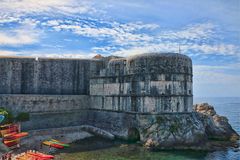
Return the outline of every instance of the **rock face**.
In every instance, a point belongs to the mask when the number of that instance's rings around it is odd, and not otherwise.
[[[152,149],[190,149],[195,149],[199,148],[199,144],[201,147],[203,140],[207,139],[204,126],[198,113],[192,113],[188,114],[184,114],[166,115],[156,115],[153,119],[152,123],[146,122],[145,123],[149,125],[143,125],[142,130],[140,131],[142,136],[141,140],[145,142],[145,147]]]
[[[198,104],[194,105],[193,110],[194,110],[199,113],[202,117],[202,120],[204,125],[206,129],[206,134],[207,134],[209,138],[215,139],[228,140],[237,140],[239,137],[240,136],[236,133],[228,122],[228,121],[227,117],[222,116],[218,115],[214,109],[215,108],[207,103],[201,103],[203,104]]]
[[[229,123],[227,118],[223,116],[219,116],[214,109],[214,107],[206,103],[198,104],[193,107],[194,112],[190,114],[186,114],[167,116],[155,116],[155,119],[150,124],[148,121],[149,126],[142,129],[141,132],[142,137],[141,138],[147,148],[154,149],[192,149],[209,150],[213,150],[221,148],[228,146],[238,146],[236,142],[240,138],[236,131],[234,131]]]

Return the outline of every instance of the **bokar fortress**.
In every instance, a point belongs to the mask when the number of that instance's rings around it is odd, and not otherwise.
[[[229,140],[239,136],[228,123],[226,118],[216,114],[209,114],[207,111],[211,110],[211,106],[204,104],[197,105],[193,107],[192,70],[192,62],[190,58],[184,55],[175,53],[148,53],[125,58],[113,56],[105,57],[98,55],[91,59],[68,59],[1,57],[0,60],[0,106],[12,111],[14,115],[24,111],[30,115],[29,121],[23,122],[22,129],[30,132],[29,137],[25,142],[25,146],[43,140],[44,138],[54,136],[58,138],[62,138],[69,141],[74,141],[95,134],[113,139],[118,138],[129,140],[141,141],[146,147],[156,149],[200,149],[213,147],[209,144],[209,139],[219,138]]]

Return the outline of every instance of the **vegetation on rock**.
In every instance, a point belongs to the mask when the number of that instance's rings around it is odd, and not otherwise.
[[[15,117],[14,117],[13,113],[9,110],[6,109],[2,107],[0,107],[0,114],[5,116],[5,118],[2,123],[3,124],[13,123],[14,121],[19,122],[28,121],[29,119],[29,113],[23,112],[18,113]]]

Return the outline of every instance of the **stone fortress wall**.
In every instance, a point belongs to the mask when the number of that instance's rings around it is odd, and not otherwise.
[[[85,95],[89,94],[89,80],[91,72],[90,70],[95,70],[94,60],[74,59],[63,59],[29,58],[25,58],[7,57],[1,58],[0,56],[0,94],[31,94],[64,95]]]
[[[170,117],[181,113],[191,115],[192,109],[192,62],[190,58],[181,54],[169,53],[151,53],[125,58],[121,58],[112,56],[98,59],[65,59],[27,58],[5,57],[0,58],[0,106],[13,111],[13,113],[26,112],[30,113],[30,121],[23,123],[23,128],[28,130],[82,125],[86,124],[104,128],[122,136],[127,134],[129,128],[133,127],[137,127],[136,114],[148,114],[151,118],[151,114],[166,114]],[[128,118],[130,124],[124,124]],[[124,129],[120,127],[126,126]]]

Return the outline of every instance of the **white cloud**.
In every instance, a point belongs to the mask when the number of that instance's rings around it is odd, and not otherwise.
[[[47,22],[47,26],[52,26],[56,31],[67,30],[79,35],[92,38],[95,38],[99,40],[106,40],[106,39],[114,45],[124,46],[127,45],[139,45],[139,43],[153,41],[153,37],[148,35],[144,33],[135,33],[137,32],[144,29],[150,30],[155,29],[159,26],[155,24],[144,24],[140,22],[134,23],[119,24],[118,22],[106,23],[110,26],[108,27],[101,26],[103,27],[96,26],[92,24],[81,24],[79,23],[75,25],[69,24],[60,24],[59,25],[60,21],[52,21],[52,20]]]
[[[95,24],[89,23],[84,23],[66,24],[66,22],[58,20],[52,20],[47,22],[48,25],[52,27],[57,31],[67,30],[79,35],[92,38],[99,40],[103,40],[109,43],[109,45],[102,47],[93,47],[92,49],[94,52],[113,53],[117,55],[123,55],[127,56],[130,55],[143,53],[148,52],[155,52],[159,51],[164,52],[178,52],[179,44],[181,48],[181,53],[189,54],[193,50],[197,55],[204,54],[233,55],[239,56],[239,47],[232,44],[219,43],[215,44],[209,44],[208,41],[215,41],[215,39],[220,37],[216,33],[218,26],[209,23],[197,24],[188,26],[183,28],[178,31],[160,31],[160,33],[156,35],[151,35],[151,30],[155,30],[160,27],[155,24],[144,24],[140,22],[132,23],[121,24],[116,22],[106,22],[100,27]],[[106,24],[109,27],[105,27]]]
[[[28,54],[28,56],[33,57],[51,58],[68,58],[75,59],[73,58],[82,59],[86,59],[94,57],[97,54],[91,54],[75,53],[77,54],[73,53],[50,53],[46,54],[40,53],[34,53],[32,54]]]
[[[16,56],[16,52],[12,51],[4,50],[0,50],[0,57],[5,56]]]
[[[162,32],[159,36],[159,38],[175,40],[181,39],[194,40],[201,40],[208,39],[214,36],[215,34],[214,30],[215,30],[217,26],[216,26],[211,23],[204,23],[202,24],[197,24],[188,26],[184,28],[179,31],[170,31]]]
[[[54,50],[48,51],[50,50],[46,50],[30,51],[14,51],[0,50],[0,57],[3,57],[8,56],[6,57],[13,56],[29,57],[48,58],[66,58],[75,59],[73,58],[88,59],[93,57],[97,54],[95,53],[86,53],[82,51],[79,50],[70,52],[68,51],[64,51],[58,52]]]
[[[20,14],[37,13],[59,13],[66,14],[79,13],[77,14],[87,13],[95,11],[95,10],[90,2],[85,0],[81,1],[71,0],[60,0],[62,1],[56,0],[50,0],[44,1],[38,0],[40,1],[34,0],[4,0],[0,2],[0,9],[2,12],[11,14],[16,13],[22,15]]]
[[[189,50],[190,48],[190,50],[199,51],[200,53],[201,55],[201,53],[208,54],[212,54],[229,55],[233,55],[240,56],[239,51],[239,47],[236,46],[231,44],[225,44],[221,43],[223,44],[213,45],[206,44],[202,45],[196,45],[198,44],[189,45],[183,45],[183,47],[185,50]]]
[[[14,46],[17,45],[21,45],[32,44],[38,42],[39,38],[40,31],[39,31],[35,29],[31,26],[23,26],[17,29],[10,30],[0,31],[0,45],[10,45]]]
[[[180,45],[181,53],[186,54],[187,54],[191,51],[190,50],[197,52],[198,53],[192,54],[192,56],[196,54],[197,55],[211,54],[228,55],[235,55],[240,56],[239,53],[239,49],[237,46],[225,44],[215,45],[206,45],[208,44],[203,45],[193,44],[195,45],[188,44]],[[168,42],[163,42],[159,44],[154,44],[148,43],[143,46],[139,47],[123,48],[118,50],[112,53],[115,55],[129,56],[139,54],[151,52],[173,52],[178,53],[179,51],[179,43],[166,41]],[[112,48],[108,48],[104,47],[102,48],[98,48],[98,50],[109,50]]]

